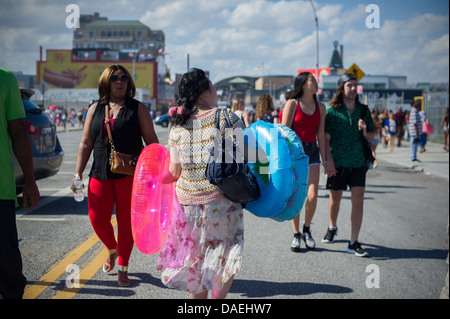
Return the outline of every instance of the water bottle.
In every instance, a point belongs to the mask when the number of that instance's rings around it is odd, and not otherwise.
[[[75,189],[74,197],[75,201],[80,202],[84,200],[83,185],[83,183],[80,177],[78,176],[74,179],[73,185]]]

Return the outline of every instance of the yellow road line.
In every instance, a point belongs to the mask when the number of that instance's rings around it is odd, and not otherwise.
[[[36,282],[32,285],[27,288],[23,296],[24,299],[35,299],[59,278],[63,274],[66,272],[66,267],[71,264],[73,264],[79,259],[97,243],[99,239],[95,233],[94,233],[84,242],[72,251],[62,260],[55,265],[48,273],[43,276]],[[111,222],[114,228],[116,226],[117,222],[116,218],[114,217]]]
[[[97,272],[107,258],[108,256],[108,250],[103,246],[96,252],[96,256],[92,262],[82,270],[80,271],[79,278],[79,286],[76,288],[68,288],[67,286],[61,291],[56,294],[52,299],[72,299]]]

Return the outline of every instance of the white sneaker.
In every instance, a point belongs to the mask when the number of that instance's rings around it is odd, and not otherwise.
[[[291,247],[290,246],[291,251],[296,252],[300,252],[300,246],[301,238],[298,236],[294,235],[294,238],[292,242]]]

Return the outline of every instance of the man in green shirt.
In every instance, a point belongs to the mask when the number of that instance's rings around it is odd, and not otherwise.
[[[336,175],[328,177],[326,187],[330,189],[329,210],[330,225],[322,242],[332,243],[337,232],[337,219],[343,192],[350,186],[352,207],[351,214],[351,237],[347,252],[363,257],[369,256],[367,252],[361,247],[358,238],[361,227],[363,214],[363,205],[367,167],[361,139],[361,132],[366,140],[372,140],[375,135],[375,127],[368,107],[359,102],[357,91],[357,80],[353,74],[345,73],[338,79],[338,87],[335,95],[329,103],[331,107],[327,111],[325,129],[331,152],[327,157],[328,161],[332,158],[336,171]]]
[[[17,204],[14,169],[11,154],[11,147],[22,169],[25,179],[23,190],[23,199],[24,205],[30,211],[35,208],[39,200],[39,191],[36,185],[33,167],[31,146],[24,121],[25,113],[17,81],[13,74],[8,70],[0,68],[0,166],[1,170],[0,179],[0,296],[6,299],[18,299],[22,298],[27,279],[22,275],[22,261],[18,243],[15,208]]]

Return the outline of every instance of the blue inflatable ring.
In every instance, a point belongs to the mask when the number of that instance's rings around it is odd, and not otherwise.
[[[295,216],[299,214],[307,197],[308,189],[309,165],[309,157],[304,152],[301,140],[294,131],[283,125],[279,124],[273,124],[275,126],[292,146],[294,161],[294,170],[295,178],[294,188],[290,198],[289,198],[286,206],[280,214],[272,218],[277,221],[281,221],[292,220]]]
[[[257,180],[261,190],[261,197],[256,201],[250,202],[246,204],[246,209],[255,215],[261,217],[272,217],[277,215],[284,209],[291,194],[294,183],[294,176],[292,166],[292,158],[290,153],[289,146],[280,132],[272,124],[261,121],[257,121],[244,130],[244,135],[249,146],[257,146],[267,154],[268,160],[268,166],[263,163],[258,162],[254,163],[249,162],[249,168]]]
[[[263,163],[258,162],[254,163],[248,162],[250,169],[255,176],[261,189],[261,197],[256,201],[250,202],[246,204],[246,209],[256,216],[272,218],[277,221],[283,221],[292,219],[299,213],[306,197],[307,192],[308,166],[308,156],[304,154],[302,144],[295,132],[283,125],[267,123],[259,120],[248,127],[243,132],[249,146],[257,146],[267,154],[268,160],[268,166]]]

